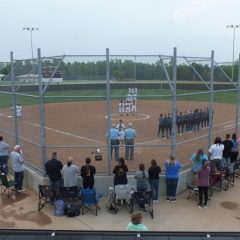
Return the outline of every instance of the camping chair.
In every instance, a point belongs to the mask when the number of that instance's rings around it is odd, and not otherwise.
[[[79,190],[77,186],[72,186],[74,187],[59,187],[59,198],[60,198],[64,200],[72,199],[74,198],[78,198]]]
[[[44,207],[46,203],[53,203],[55,199],[54,198],[55,194],[54,192],[54,188],[53,186],[43,185],[38,185],[39,189],[39,197],[38,208],[38,212]]]
[[[236,178],[240,178],[240,161],[239,160],[235,162],[234,165],[235,176]]]
[[[223,176],[222,181],[223,190],[226,191],[227,191],[230,184],[233,188],[234,186],[235,176],[234,163],[229,164],[231,165],[226,166],[225,172]]]
[[[7,193],[7,194],[9,198],[10,194],[14,189],[14,181],[12,180],[11,179],[9,176],[4,174],[5,175],[0,175],[1,185],[1,194],[4,195],[2,194]]]
[[[186,182],[187,191],[188,189],[188,194],[186,199],[191,199],[198,200],[198,188],[191,185],[187,183]]]
[[[98,196],[96,195],[96,191],[93,187],[93,189],[81,189],[81,202],[82,214],[84,215],[86,212],[91,211],[97,216],[97,213],[100,208],[99,208],[98,204],[99,200],[102,196],[102,194],[98,194]]]
[[[59,190],[59,196],[58,198],[63,200],[64,201],[66,205],[71,203],[71,204],[75,205],[78,210],[80,209],[79,191],[79,188],[76,186],[72,186],[74,187],[60,187]]]
[[[220,192],[222,188],[222,172],[214,172],[212,173],[211,173],[210,177],[209,181],[210,179],[209,195],[211,196],[213,195],[213,191],[214,189],[218,189]]]

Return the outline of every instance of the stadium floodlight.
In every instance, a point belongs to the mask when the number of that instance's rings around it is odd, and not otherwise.
[[[32,60],[34,57],[33,51],[33,47],[32,32],[35,31],[39,31],[39,28],[33,27],[23,27],[22,29],[30,32],[30,36],[31,48]]]
[[[233,29],[233,45],[232,60],[232,76],[231,77],[233,81],[234,67],[234,59],[235,45],[235,32],[236,28],[240,28],[240,25],[227,25],[226,28],[230,28]]]

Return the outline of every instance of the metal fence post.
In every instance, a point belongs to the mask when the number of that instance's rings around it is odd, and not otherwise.
[[[40,100],[39,104],[40,118],[40,129],[41,145],[42,159],[43,171],[45,175],[46,152],[46,144],[45,125],[45,117],[44,98],[43,86],[42,77],[42,62],[41,55],[41,51],[38,47],[38,74],[39,94]]]
[[[240,55],[239,53],[238,66],[238,79],[237,92],[237,96],[236,111],[236,123],[235,128],[235,132],[238,136],[238,132],[239,126],[238,128],[239,120],[239,109],[240,93]]]
[[[136,63],[137,65],[136,60],[136,54],[134,57],[135,61],[134,62],[134,79],[136,82],[137,78],[137,70]]]
[[[213,90],[214,73],[214,51],[211,51],[211,64],[210,79],[210,83],[209,106],[208,116],[209,120],[208,142],[208,149],[211,145],[211,136],[212,132],[213,118],[213,94],[214,88]]]
[[[11,76],[12,92],[12,106],[13,104],[12,108],[14,120],[14,124],[15,140],[16,144],[19,144],[19,136],[18,127],[16,111],[16,97],[15,80],[15,72],[14,67],[13,52],[10,52],[11,66]]]
[[[110,70],[109,53],[109,48],[107,48],[106,51],[106,87],[107,107],[107,116],[106,114],[107,122],[107,129],[108,151],[108,156],[107,154],[108,162],[108,170],[109,174],[110,174],[112,166],[111,146],[110,135],[111,120],[110,111]]]
[[[171,145],[171,154],[176,155],[176,89],[177,71],[177,49],[175,46],[174,50],[173,61],[173,74],[172,91],[172,128]]]

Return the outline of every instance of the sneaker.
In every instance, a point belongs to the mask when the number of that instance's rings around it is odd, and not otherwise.
[[[155,203],[158,203],[158,200],[155,200]]]
[[[208,206],[204,204],[203,206],[206,210],[207,207]]]
[[[167,200],[165,201],[170,202],[170,199],[168,198],[165,199]]]
[[[25,192],[25,189],[19,189],[18,191],[19,193],[24,192]]]
[[[155,200],[152,201],[154,205],[156,202]]]
[[[175,202],[176,200],[176,198],[174,198],[173,197],[172,202]]]
[[[198,206],[201,210],[202,207],[202,204],[199,203]]]

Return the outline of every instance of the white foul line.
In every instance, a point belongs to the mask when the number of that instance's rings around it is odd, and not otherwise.
[[[96,140],[89,138],[83,137],[73,134],[66,132],[51,128],[47,127],[44,128],[47,130],[48,130],[63,134],[73,137],[89,141],[92,141],[103,144],[104,142]],[[20,120],[28,124],[36,127],[40,127],[40,125],[35,123],[23,120]],[[12,116],[7,116],[3,114],[0,114],[0,116],[6,117],[8,118],[12,118]]]

